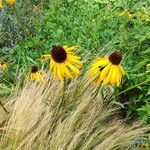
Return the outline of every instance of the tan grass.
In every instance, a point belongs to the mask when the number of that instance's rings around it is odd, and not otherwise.
[[[148,127],[142,128],[137,125],[128,126],[123,123],[123,121],[118,120],[117,117],[116,108],[112,108],[112,106],[107,103],[111,94],[108,90],[100,89],[99,94],[95,97],[94,95],[97,89],[93,86],[84,78],[73,81],[67,81],[67,86],[65,87],[65,91],[63,94],[63,84],[58,83],[51,78],[49,78],[45,85],[40,85],[37,83],[26,83],[24,87],[19,90],[17,85],[15,92],[10,97],[5,100],[6,102],[5,106],[9,109],[10,113],[8,116],[1,108],[0,113],[0,127],[1,149],[14,150],[122,150],[129,149],[133,143],[134,139],[138,137],[144,137],[149,129]],[[64,93],[64,102],[60,108],[59,107],[63,95]]]

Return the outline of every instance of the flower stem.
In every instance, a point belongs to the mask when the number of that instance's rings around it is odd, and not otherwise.
[[[133,86],[122,91],[115,96],[118,96],[122,94],[135,88],[146,83],[150,82],[150,79],[146,80]]]
[[[8,114],[9,114],[9,113],[1,101],[0,100],[0,104],[4,111]]]

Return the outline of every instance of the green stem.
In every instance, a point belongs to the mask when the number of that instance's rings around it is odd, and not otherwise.
[[[9,113],[5,107],[4,106],[2,102],[0,100],[0,104],[4,111],[8,114],[9,114]]]
[[[16,6],[11,7],[13,8],[13,12],[16,14],[16,18],[24,33],[27,37],[31,38],[29,33],[27,29],[25,27],[22,21],[21,22],[21,18],[20,18],[18,13],[15,7]]]
[[[142,82],[131,87],[122,91],[115,96],[118,96],[122,94],[135,88],[148,82],[150,82],[150,79],[149,79],[147,80],[146,80]]]

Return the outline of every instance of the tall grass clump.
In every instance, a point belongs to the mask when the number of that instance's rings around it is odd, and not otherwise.
[[[128,125],[122,120],[119,119],[119,111],[109,101],[112,95],[111,90],[102,86],[97,93],[97,88],[89,83],[85,77],[72,81],[66,79],[65,88],[63,83],[57,82],[52,78],[48,77],[44,84],[40,84],[37,82],[26,82],[24,86],[18,90],[18,86],[12,93],[10,97],[4,100],[5,106],[9,112],[8,116],[1,108],[0,113],[0,131],[1,149],[18,150],[90,150],[94,149],[99,150],[121,150],[130,149],[137,137],[144,138],[149,128],[147,127],[140,127],[140,124]]]

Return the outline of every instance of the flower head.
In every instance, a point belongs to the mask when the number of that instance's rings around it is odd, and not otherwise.
[[[35,66],[33,66],[31,70],[31,72],[29,76],[29,80],[33,81],[37,81],[41,83],[44,83],[43,77],[44,73],[43,71],[39,71],[37,67]]]
[[[6,70],[8,67],[8,66],[4,61],[0,61],[0,68],[2,68],[2,70]]]
[[[81,58],[75,55],[73,51],[75,48],[76,50],[76,46],[70,47],[66,46],[60,47],[62,46],[53,46],[52,50],[51,50],[50,54],[44,55],[43,54],[42,59],[47,60],[51,60],[50,63],[50,71],[52,71],[53,72],[55,77],[62,81],[63,81],[65,77],[73,78],[73,74],[78,75],[76,76],[80,75],[80,71],[79,70],[82,66],[83,65],[81,61],[80,60]]]
[[[7,0],[7,2],[9,5],[13,5],[15,2],[15,0]]]
[[[105,85],[110,84],[114,86],[116,84],[118,86],[120,85],[121,79],[124,74],[124,70],[120,64],[121,60],[122,60],[122,56],[120,52],[116,51],[112,53],[109,57],[101,58],[97,58],[93,63],[91,66],[89,71],[88,74],[90,77],[94,77],[94,82],[99,86],[102,82]]]

